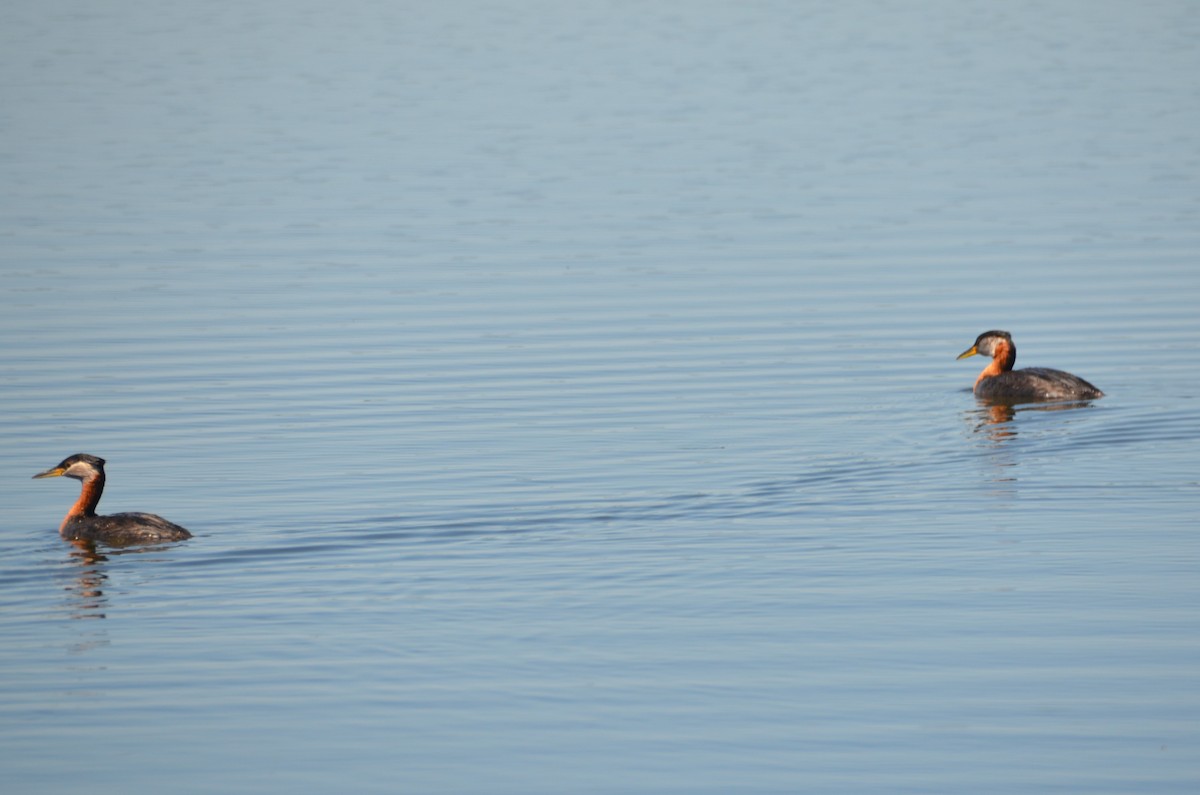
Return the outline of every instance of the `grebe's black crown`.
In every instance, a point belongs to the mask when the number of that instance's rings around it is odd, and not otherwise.
[[[1012,340],[1011,335],[1009,332],[1001,330],[990,330],[979,335],[976,340],[976,346],[979,346],[988,337],[1001,338],[1010,342]]]
[[[69,456],[60,463],[59,467],[65,469],[76,463],[85,463],[101,471],[106,462],[103,458],[88,454],[80,453]]]

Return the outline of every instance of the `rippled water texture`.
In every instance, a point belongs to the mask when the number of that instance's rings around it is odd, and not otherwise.
[[[69,1],[0,10],[0,246],[0,421],[3,560],[0,564],[0,775],[5,792],[824,793],[1194,793],[1200,776],[1200,593],[1197,544],[1200,249],[1200,19],[1191,3],[438,3],[87,4]],[[55,531],[79,484],[29,478],[77,451],[109,460],[103,511],[154,511],[191,529],[194,540],[155,549],[75,549]],[[1079,406],[986,407],[969,392],[982,361],[954,358],[991,327],[1012,331],[1020,365],[1065,368],[1108,393]]]

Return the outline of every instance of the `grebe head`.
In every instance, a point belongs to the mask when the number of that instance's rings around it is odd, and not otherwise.
[[[88,454],[75,454],[63,460],[57,466],[33,476],[34,479],[63,476],[85,481],[104,474],[104,459]]]
[[[1012,352],[1015,359],[1015,348],[1009,331],[991,330],[980,334],[972,347],[960,354],[956,359],[960,360],[978,354],[990,357],[995,355],[997,348],[1003,345]]]

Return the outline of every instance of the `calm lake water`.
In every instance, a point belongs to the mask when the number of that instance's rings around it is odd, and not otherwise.
[[[1193,2],[435,3],[102,4],[10,3],[0,13],[0,252],[0,496],[0,778],[7,793],[1043,793],[1194,793],[1200,785],[1200,374],[1200,9]],[[55,531],[79,484],[29,478],[76,451],[109,459],[104,511],[155,511],[195,532],[190,542],[146,550],[76,550]],[[969,389],[983,361],[954,359],[986,328],[1010,329],[1022,364],[1067,368],[1108,392],[1092,405],[1000,411],[977,404]]]

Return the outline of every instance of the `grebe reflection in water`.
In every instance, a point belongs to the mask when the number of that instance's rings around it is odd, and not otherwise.
[[[73,541],[97,541],[114,546],[182,540],[192,537],[189,531],[154,514],[142,513],[121,513],[104,516],[96,515],[96,508],[102,495],[105,482],[104,459],[88,454],[76,454],[65,459],[55,467],[32,476],[36,479],[63,476],[83,481],[80,496],[64,518],[60,527],[60,533],[65,539]]]
[[[1012,370],[1016,357],[1016,347],[1007,331],[992,330],[979,335],[974,345],[956,358],[961,359],[980,354],[993,358],[979,375],[974,386],[974,394],[979,398],[993,402],[1010,404],[1045,401],[1089,400],[1102,397],[1104,393],[1089,382],[1069,373],[1056,369],[1036,367]]]

